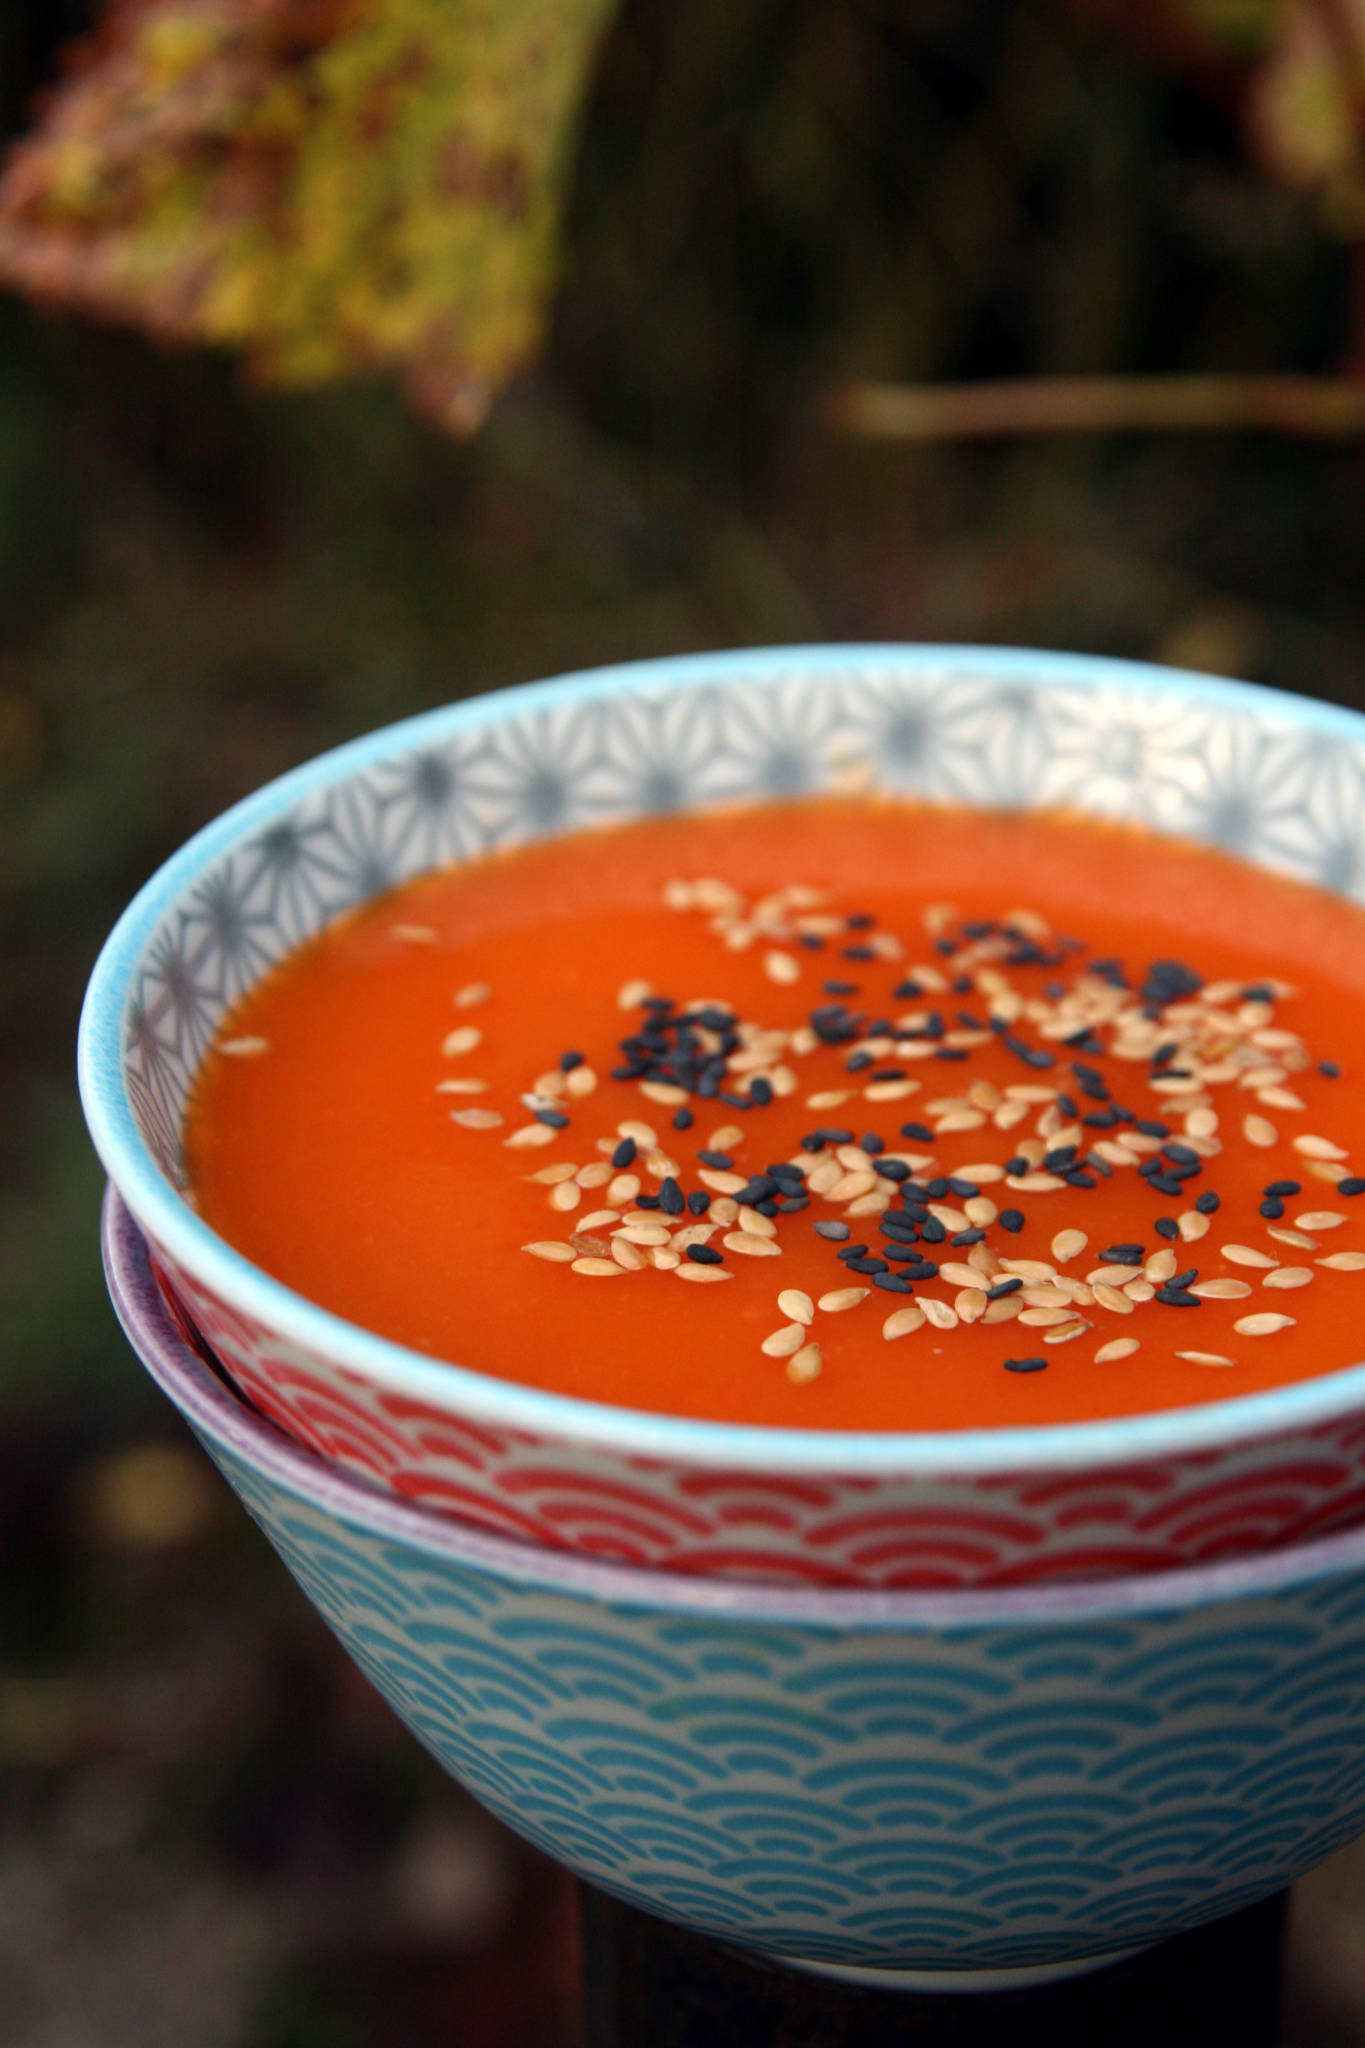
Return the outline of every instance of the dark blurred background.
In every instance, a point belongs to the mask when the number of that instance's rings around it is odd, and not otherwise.
[[[76,1011],[98,943],[133,889],[188,832],[263,780],[351,734],[457,696],[600,661],[748,643],[882,638],[1035,644],[1172,661],[1365,706],[1365,442],[1352,434],[1163,432],[901,441],[840,426],[830,398],[848,383],[1171,373],[1365,376],[1365,277],[1359,232],[1257,161],[1228,80],[1125,10],[1050,0],[624,0],[597,57],[568,206],[568,255],[539,367],[516,378],[473,440],[449,438],[379,380],[298,394],[255,390],[234,363],[0,299],[0,1520],[8,1545],[0,1595],[0,2039],[10,2048],[560,2047],[573,2039],[574,1916],[564,1881],[446,1784],[351,1669],[135,1366],[104,1301],[95,1241],[100,1184],[71,1083]],[[1292,1923],[1287,2034],[1294,2048],[1365,2042],[1365,1857],[1351,1851],[1299,1889]],[[0,120],[23,131],[65,39],[90,24],[87,0],[10,0],[0,17]]]

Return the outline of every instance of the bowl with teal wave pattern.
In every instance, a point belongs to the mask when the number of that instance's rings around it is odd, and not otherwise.
[[[827,1969],[1040,1972],[1129,1951],[1232,1912],[1286,1885],[1365,1827],[1365,1533],[1347,1533],[1232,1564],[1059,1587],[934,1593],[761,1587],[629,1568],[497,1537],[384,1496],[297,1446],[233,1394],[172,1320],[137,1225],[112,1191],[105,1211],[105,1263],[115,1307],[132,1344],[342,1643],[417,1738],[493,1813],[584,1879],[645,1910],[768,1954]]]
[[[180,849],[131,903],[100,956],[82,1017],[79,1064],[85,1110],[99,1154],[154,1248],[161,1276],[245,1395],[299,1442],[390,1495],[530,1543],[686,1574],[815,1587],[942,1588],[1053,1582],[1214,1561],[1344,1528],[1365,1513],[1365,1366],[1358,1364],[1268,1391],[1236,1394],[1223,1379],[1199,1405],[1085,1422],[932,1432],[727,1425],[556,1394],[393,1343],[285,1287],[213,1231],[188,1198],[182,1146],[185,1113],[206,1048],[235,1003],[282,958],[353,907],[432,868],[602,823],[838,788],[851,763],[878,792],[992,811],[1072,809],[1212,845],[1351,897],[1365,895],[1359,823],[1365,780],[1365,718],[1264,689],[1092,657],[1006,649],[848,646],[746,651],[627,665],[471,698],[349,743],[250,796]]]

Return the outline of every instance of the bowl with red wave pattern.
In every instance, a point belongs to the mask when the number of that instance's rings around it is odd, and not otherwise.
[[[779,1584],[927,1589],[1064,1580],[1205,1563],[1329,1533],[1365,1510],[1365,1368],[1354,1366],[1263,1393],[1093,1422],[944,1432],[834,1431],[714,1423],[617,1407],[535,1389],[405,1349],[295,1294],[221,1240],[188,1200],[181,1144],[187,1100],[214,1029],[246,990],[311,935],[365,899],[449,862],[605,821],[832,788],[852,758],[894,793],[991,809],[1078,809],[1234,850],[1247,860],[1355,895],[1355,790],[1365,790],[1365,719],[1261,689],[1087,657],[958,648],[847,647],[691,657],[600,671],[468,700],[361,739],[281,778],[208,826],[155,875],[121,918],[94,971],[82,1020],[79,1065],[87,1121],[109,1175],[148,1240],[165,1291],[254,1406],[312,1452],[409,1503],[522,1542],[681,1573]]]

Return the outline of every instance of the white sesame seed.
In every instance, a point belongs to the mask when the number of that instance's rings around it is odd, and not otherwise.
[[[1254,1114],[1248,1114],[1243,1120],[1243,1133],[1248,1143],[1258,1148],[1266,1149],[1275,1145],[1278,1139],[1277,1128],[1265,1118]]]
[[[1100,1347],[1095,1354],[1094,1363],[1099,1364],[1115,1362],[1133,1355],[1140,1349],[1140,1343],[1137,1339],[1125,1337],[1111,1340]]]
[[[1295,1319],[1285,1315],[1269,1312],[1259,1312],[1241,1318],[1234,1325],[1234,1329],[1240,1334],[1254,1337],[1273,1334],[1294,1324]]]
[[[609,1277],[616,1278],[624,1276],[624,1269],[611,1258],[603,1258],[592,1256],[574,1258],[571,1268],[573,1272],[589,1277]]]
[[[814,1315],[814,1305],[809,1295],[800,1289],[786,1289],[778,1294],[777,1303],[780,1311],[798,1325],[803,1326],[809,1325]]]
[[[482,1041],[482,1033],[477,1026],[465,1025],[454,1029],[442,1040],[441,1051],[445,1057],[457,1057],[473,1051]]]
[[[1318,1266],[1341,1271],[1356,1271],[1365,1270],[1365,1252],[1357,1251],[1342,1251],[1325,1256],[1315,1262]]]
[[[811,1342],[798,1351],[787,1363],[786,1374],[789,1380],[797,1384],[807,1383],[819,1376],[822,1364],[820,1346]]]
[[[1348,1220],[1343,1213],[1327,1210],[1305,1212],[1294,1219],[1298,1228],[1305,1231],[1325,1231],[1339,1227]]]
[[[1287,1290],[1299,1288],[1310,1284],[1314,1276],[1308,1267],[1283,1266],[1266,1273],[1261,1284],[1266,1288]]]
[[[1342,1161],[1348,1156],[1345,1148],[1324,1137],[1313,1134],[1299,1134],[1292,1139],[1293,1149],[1305,1158],[1326,1161]]]
[[[492,993],[491,987],[485,982],[474,982],[464,986],[455,994],[454,1002],[457,1007],[466,1008],[477,1006],[488,1000]]]
[[[728,1232],[722,1241],[726,1249],[740,1256],[761,1257],[781,1255],[781,1248],[774,1239],[743,1231],[737,1230]]]
[[[246,1034],[220,1041],[217,1048],[218,1052],[227,1057],[237,1059],[249,1059],[259,1057],[269,1050],[269,1040],[259,1035]]]
[[[507,1147],[522,1149],[534,1149],[552,1143],[560,1133],[552,1127],[537,1121],[517,1128],[503,1142]]]
[[[680,1261],[675,1270],[677,1278],[696,1284],[711,1284],[730,1280],[735,1276],[723,1266],[705,1265],[689,1261]]]
[[[790,1356],[801,1348],[805,1339],[805,1330],[799,1322],[793,1322],[773,1332],[761,1342],[760,1349],[765,1355],[776,1357]]]
[[[1223,1355],[1193,1350],[1182,1350],[1176,1352],[1175,1356],[1185,1361],[1208,1367],[1229,1368],[1235,1366],[1235,1361]]]
[[[829,1291],[820,1297],[817,1305],[820,1311],[827,1314],[838,1314],[852,1309],[868,1296],[870,1289],[861,1287],[848,1287]]]
[[[922,1327],[926,1321],[924,1310],[916,1303],[909,1303],[891,1313],[882,1324],[882,1336],[887,1341],[893,1341]]]
[[[956,1327],[958,1319],[955,1310],[948,1304],[935,1298],[925,1298],[920,1304],[927,1320],[938,1329],[947,1330]]]
[[[549,1262],[563,1263],[571,1261],[574,1255],[571,1246],[558,1241],[535,1241],[524,1245],[520,1248],[534,1257]]]
[[[1279,1262],[1273,1257],[1258,1249],[1239,1244],[1233,1243],[1222,1246],[1222,1255],[1233,1264],[1246,1267],[1267,1268],[1276,1266]]]
[[[502,1125],[504,1121],[502,1114],[489,1109],[470,1108],[450,1113],[450,1121],[464,1128],[475,1129],[492,1129]]]

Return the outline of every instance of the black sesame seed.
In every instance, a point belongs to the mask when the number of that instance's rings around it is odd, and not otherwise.
[[[921,1142],[933,1142],[935,1135],[931,1129],[920,1123],[911,1122],[900,1126],[900,1136]]]
[[[878,1276],[888,1272],[887,1262],[879,1258],[863,1257],[846,1261],[848,1271],[864,1275]]]
[[[1014,1155],[1006,1162],[1005,1170],[1008,1175],[1018,1176],[1028,1173],[1031,1169],[1031,1163],[1024,1155]]]
[[[1302,1192],[1301,1184],[1291,1179],[1282,1179],[1266,1185],[1262,1190],[1263,1196],[1272,1198],[1295,1196]]]
[[[570,1119],[564,1112],[549,1108],[538,1108],[532,1113],[535,1120],[552,1129],[563,1129],[568,1127]]]
[[[1016,1373],[1032,1373],[1047,1369],[1048,1361],[1042,1357],[1027,1357],[1021,1359],[1007,1358],[1003,1361],[1005,1370]]]
[[[1340,1194],[1350,1197],[1365,1193],[1365,1177],[1355,1176],[1348,1176],[1336,1183],[1336,1191]]]
[[[866,1255],[869,1249],[866,1243],[859,1243],[845,1245],[836,1255],[840,1261],[847,1262],[860,1258]]]
[[[1319,1062],[1319,1071],[1325,1078],[1339,1078],[1342,1070],[1338,1062],[1330,1059],[1325,1059]]]
[[[1186,1145],[1173,1141],[1167,1141],[1162,1148],[1165,1157],[1176,1164],[1184,1166],[1192,1166],[1197,1169],[1202,1166],[1201,1155]]]
[[[565,1073],[571,1072],[584,1063],[585,1056],[578,1050],[567,1050],[560,1054],[559,1064],[561,1071]]]
[[[763,1076],[755,1076],[750,1083],[749,1090],[750,1101],[759,1106],[768,1106],[774,1097],[771,1083]]]
[[[676,1111],[672,1120],[673,1129],[684,1131],[692,1127],[694,1120],[694,1113],[690,1108],[683,1106]]]
[[[984,1229],[973,1227],[950,1236],[949,1242],[955,1247],[969,1246],[984,1241],[985,1234]]]
[[[988,1301],[992,1301],[1003,1298],[1022,1289],[1024,1283],[1022,1278],[1018,1276],[1011,1276],[989,1288],[986,1297]]]
[[[687,1209],[693,1215],[699,1217],[703,1216],[708,1212],[712,1197],[704,1190],[696,1190],[689,1193],[687,1197]]]
[[[1015,1208],[1000,1211],[998,1220],[1002,1228],[1011,1234],[1017,1234],[1023,1229],[1025,1220],[1024,1213]]]
[[[876,1158],[874,1162],[874,1171],[881,1177],[894,1182],[903,1182],[909,1178],[910,1170],[904,1161],[891,1158],[886,1159]]]
[[[659,1193],[660,1206],[666,1214],[678,1215],[683,1213],[686,1205],[682,1191],[676,1179],[672,1176],[667,1176],[662,1181]]]
[[[1145,1249],[1140,1243],[1124,1242],[1107,1248],[1098,1255],[1103,1263],[1123,1264],[1136,1266],[1142,1264],[1145,1256]]]
[[[688,1260],[703,1265],[717,1265],[723,1263],[722,1254],[708,1245],[693,1244],[686,1247],[685,1255]]]
[[[850,1228],[846,1223],[839,1221],[818,1221],[814,1227],[816,1234],[828,1241],[838,1242],[850,1237]]]
[[[827,1144],[840,1144],[853,1142],[854,1136],[852,1130],[840,1127],[821,1127],[813,1134]]]
[[[945,1225],[937,1218],[930,1216],[920,1225],[920,1233],[923,1241],[933,1243],[939,1243],[945,1240],[948,1234]]]
[[[905,1294],[913,1294],[913,1287],[910,1281],[901,1274],[888,1270],[875,1272],[873,1279],[874,1286],[887,1291]],[[865,1270],[865,1266],[858,1269]]]
[[[822,985],[823,993],[835,996],[849,996],[856,995],[859,991],[859,985],[855,982],[835,980],[827,980]]]
[[[1179,1225],[1176,1219],[1168,1217],[1159,1217],[1155,1222],[1153,1227],[1157,1235],[1167,1240],[1173,1240],[1179,1237]]]
[[[1286,1212],[1283,1201],[1276,1197],[1268,1197],[1259,1204],[1259,1215],[1268,1220],[1281,1220]]]
[[[1141,1118],[1136,1120],[1135,1129],[1144,1135],[1162,1139],[1168,1138],[1171,1134],[1171,1126],[1159,1120]]]
[[[700,1163],[711,1169],[724,1171],[733,1168],[733,1157],[726,1153],[709,1149],[699,1150],[697,1157]]]
[[[1221,1205],[1220,1196],[1215,1192],[1211,1190],[1198,1195],[1194,1204],[1196,1211],[1202,1214],[1209,1215],[1217,1212]]]
[[[635,1199],[635,1203],[638,1208],[649,1211],[662,1209],[663,1205],[660,1195],[640,1193]]]
[[[880,1154],[885,1148],[885,1140],[875,1133],[870,1133],[863,1136],[860,1142],[863,1150],[870,1155]]]
[[[1166,1305],[1184,1307],[1201,1305],[1199,1297],[1170,1283],[1157,1288],[1154,1299]]]
[[[628,1137],[621,1140],[611,1155],[611,1164],[614,1169],[621,1170],[629,1167],[635,1160],[637,1153],[637,1142],[632,1138]]]

